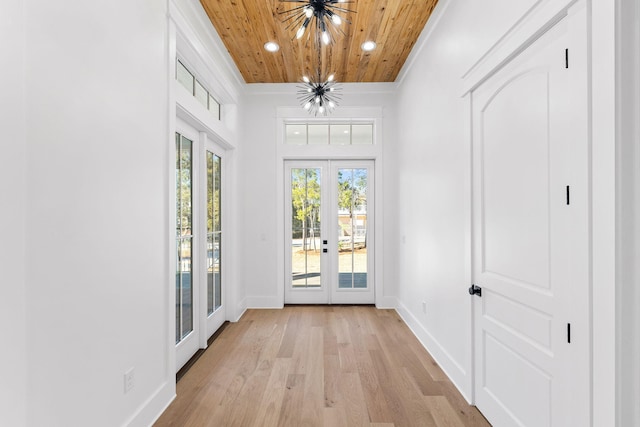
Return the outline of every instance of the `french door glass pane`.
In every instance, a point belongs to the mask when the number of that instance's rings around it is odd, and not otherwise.
[[[221,246],[221,158],[213,153],[207,151],[207,262],[207,310],[209,315],[221,307]]]
[[[321,220],[320,216],[321,200],[321,170],[317,168],[296,168],[291,170],[292,232],[291,256],[292,262],[292,287],[297,288],[317,288],[321,286],[320,278],[321,268],[321,236],[320,230]]]
[[[338,238],[339,266],[338,270],[339,288],[344,289],[367,288],[367,282],[367,192],[367,169],[350,169],[338,169],[338,186],[337,190],[338,200]]]
[[[192,141],[176,133],[176,259],[176,344],[193,331],[192,250],[193,242],[192,225]]]

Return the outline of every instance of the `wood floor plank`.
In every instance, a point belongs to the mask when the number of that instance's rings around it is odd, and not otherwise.
[[[351,427],[360,427],[369,425],[369,419],[368,412],[361,385],[360,379],[358,373],[342,373],[339,378],[339,385],[342,397],[341,405],[343,405],[346,416],[346,424]]]
[[[330,407],[328,408],[324,408],[323,421],[323,427],[350,427],[347,421],[347,416],[343,407]]]
[[[368,410],[370,421],[377,423],[385,423],[394,420],[391,415],[383,392],[374,368],[369,352],[364,353],[360,353],[358,359],[358,371],[362,385],[364,395]]]
[[[341,373],[339,367],[339,361],[337,356],[333,355],[324,355],[324,390],[325,408],[331,408],[336,406],[341,400],[341,396],[338,385],[338,380]],[[332,414],[331,412],[327,412]]]
[[[463,423],[445,396],[425,396],[424,398],[431,414],[436,422],[438,427],[464,427]]]
[[[275,359],[271,375],[267,384],[266,389],[258,406],[257,413],[253,425],[263,427],[276,426],[281,412],[288,377],[291,366],[291,359]]]
[[[304,393],[304,384],[305,376],[300,374],[289,374],[287,382],[283,402],[279,416],[278,425],[285,427],[298,427],[300,424]]]
[[[468,404],[394,310],[378,310],[373,307],[325,306],[295,306],[277,310],[248,310],[240,321],[229,325],[177,384],[177,397],[157,422],[156,426],[257,426],[266,427],[297,426],[438,427],[485,427],[489,425],[479,411]]]
[[[304,402],[302,414],[302,425],[307,425],[322,424],[323,415],[325,403],[324,382],[324,366],[323,343],[323,327],[311,326],[309,333],[309,344],[306,355],[307,357],[304,390]]]

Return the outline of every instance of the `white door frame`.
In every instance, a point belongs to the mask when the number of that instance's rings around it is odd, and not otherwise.
[[[466,118],[466,128],[469,129],[468,138],[469,150],[467,159],[470,166],[472,165],[473,141],[471,132],[472,122],[472,92],[507,63],[512,58],[525,49],[536,39],[548,29],[567,16],[572,17],[576,32],[572,36],[572,41],[583,41],[588,37],[587,18],[585,13],[586,1],[562,0],[557,2],[542,2],[538,7],[531,9],[518,25],[511,29],[501,42],[488,51],[463,77],[463,95],[466,108],[469,114]],[[472,167],[466,175],[467,189],[467,209],[468,214],[466,251],[467,257],[467,267],[465,275],[469,284],[473,283],[473,237],[473,208],[471,200],[473,193]],[[579,332],[585,341],[584,346],[587,356],[592,344],[591,340],[594,332],[593,327],[589,322],[593,310],[589,307],[582,307],[574,313],[586,320],[589,325],[589,330]],[[474,327],[472,321],[471,346],[468,362],[472,372],[467,378],[471,399],[471,403],[475,403],[475,367],[473,362],[475,358]],[[586,394],[590,396],[591,407],[595,406],[593,396],[596,391],[591,384],[595,373],[589,372],[576,388],[582,396]],[[591,284],[593,279],[591,275],[584,278],[585,292],[588,292],[588,301],[593,301]],[[593,243],[589,243],[590,235],[584,236],[588,251],[595,251]],[[579,65],[586,71],[588,67],[587,59],[578,57]],[[474,299],[470,298],[471,319],[474,319]],[[585,130],[581,136],[584,143],[588,144],[590,139]],[[590,199],[593,189],[589,187],[582,196]],[[590,419],[594,414],[585,407],[585,416]],[[586,91],[583,96],[587,96]]]
[[[208,339],[227,319],[226,312],[227,290],[225,286],[227,266],[225,262],[227,252],[225,238],[228,234],[227,228],[228,224],[227,219],[228,215],[224,215],[228,210],[224,209],[228,194],[227,187],[227,162],[226,150],[221,146],[210,139],[206,133],[200,131],[200,147],[201,153],[200,170],[203,172],[199,174],[201,202],[200,228],[202,236],[207,230],[206,218],[207,201],[206,152],[211,152],[221,158],[221,203],[223,208],[221,214],[221,223],[222,241],[220,253],[221,279],[221,307],[208,316],[207,296],[207,279],[206,274],[207,256],[206,239],[200,238],[200,261],[203,268],[200,269],[201,281],[202,285],[200,291],[201,298],[200,311],[200,320],[204,326],[200,334],[200,342],[201,348],[206,348]]]
[[[175,362],[176,372],[193,356],[198,349],[206,348],[209,337],[227,320],[228,288],[225,284],[227,280],[225,271],[229,270],[229,263],[225,261],[230,253],[224,240],[222,244],[221,258],[222,278],[222,306],[212,314],[208,316],[207,303],[207,278],[206,273],[207,257],[206,238],[202,238],[206,232],[206,197],[207,192],[206,175],[206,152],[210,151],[222,158],[222,198],[223,202],[222,223],[223,238],[229,227],[229,215],[225,214],[230,211],[225,204],[229,196],[228,169],[228,150],[216,141],[209,137],[208,133],[197,129],[193,124],[186,121],[181,117],[176,117],[175,132],[185,136],[193,142],[192,151],[192,213],[193,217],[192,278],[193,312],[193,331],[175,346],[176,357]]]
[[[175,345],[176,359],[176,372],[196,353],[201,346],[202,332],[200,315],[201,309],[201,276],[200,269],[202,257],[197,237],[201,230],[201,210],[192,208],[192,227],[191,274],[192,316],[192,331]],[[178,118],[176,122],[175,132],[192,141],[192,175],[191,179],[192,185],[192,207],[200,207],[201,182],[200,175],[201,151],[200,134],[196,129]],[[175,230],[173,240],[175,246]],[[175,193],[175,178],[173,189]],[[175,259],[170,262],[176,263]]]
[[[373,160],[375,164],[375,198],[376,202],[375,215],[379,220],[375,224],[376,245],[378,249],[375,255],[376,276],[375,291],[375,304],[377,308],[395,308],[397,300],[391,291],[385,292],[384,271],[384,243],[385,235],[383,225],[384,188],[385,184],[383,179],[384,161],[382,157],[383,149],[383,107],[360,107],[343,107],[333,112],[331,118],[312,118],[304,109],[297,107],[277,107],[277,118],[276,159],[277,163],[276,178],[277,183],[276,202],[277,216],[276,231],[276,261],[278,265],[275,296],[255,296],[247,298],[247,305],[252,307],[269,308],[280,308],[284,306],[284,283],[287,278],[284,265],[285,241],[279,236],[284,236],[285,219],[284,210],[285,191],[284,184],[284,160],[314,159],[333,160],[343,159],[348,160]],[[301,123],[326,122],[339,123],[361,122],[366,121],[374,124],[374,143],[370,145],[360,145],[352,146],[288,145],[284,143],[285,124],[291,121]]]
[[[375,304],[375,205],[375,161],[358,159],[350,160],[285,160],[284,186],[285,190],[284,215],[285,223],[283,239],[285,280],[284,285],[285,303],[296,304]],[[319,169],[321,190],[321,236],[319,240],[321,287],[317,288],[295,289],[291,287],[291,271],[292,267],[291,254],[291,226],[292,210],[290,197],[291,181],[291,171],[295,168]],[[367,222],[366,226],[367,246],[367,289],[339,289],[339,264],[338,237],[336,233],[338,226],[337,176],[338,170],[344,168],[367,169]]]

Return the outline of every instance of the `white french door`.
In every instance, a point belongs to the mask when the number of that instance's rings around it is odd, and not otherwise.
[[[285,303],[312,304],[370,304],[375,302],[374,285],[374,191],[374,161],[320,161],[285,161],[285,168]]]
[[[475,404],[494,426],[589,426],[589,341],[588,156],[585,54],[586,33],[581,33],[584,11],[578,11],[562,20],[472,92],[474,179],[474,267],[475,389]]]
[[[223,184],[223,174],[224,150],[208,139],[206,134],[198,131],[178,118],[176,137],[175,197],[176,221],[175,247],[176,251],[176,372],[201,348],[205,348],[209,337],[224,323],[225,319],[223,268],[224,240],[223,202],[225,194]]]
[[[198,253],[198,247],[196,239],[199,217],[197,207],[199,203],[199,187],[196,171],[199,157],[197,148],[198,134],[196,130],[184,123],[178,122],[179,126],[176,136],[175,197],[176,223],[175,242],[176,260],[175,330],[176,350],[176,372],[190,359],[200,346],[199,334],[200,328],[198,316],[201,296],[198,273],[199,264]]]
[[[226,320],[226,313],[224,301],[223,270],[224,240],[224,225],[222,209],[226,194],[223,183],[224,150],[211,141],[207,139],[204,145],[204,156],[202,168],[204,181],[202,195],[203,204],[202,209],[201,238],[203,266],[201,270],[206,279],[201,293],[206,304],[202,304],[203,320],[206,324],[206,333],[204,340],[208,339]]]

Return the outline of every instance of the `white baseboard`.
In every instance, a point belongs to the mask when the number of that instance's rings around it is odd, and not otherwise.
[[[165,382],[137,411],[124,425],[128,427],[149,427],[156,421],[176,397],[175,386],[175,378],[173,378],[173,383],[169,382]]]
[[[398,302],[396,297],[395,297],[385,296],[387,297],[377,298],[376,301],[375,306],[379,309],[396,309],[397,307]]]
[[[469,404],[473,403],[471,398],[472,394],[471,386],[464,386],[471,383],[468,378],[469,373],[457,362],[452,358],[446,350],[427,330],[407,308],[402,302],[398,301],[396,310],[400,316],[404,321],[423,346],[430,354],[458,390]]]
[[[234,323],[240,320],[241,317],[243,316],[247,309],[247,298],[243,298],[237,306],[236,311],[234,316],[231,316],[229,320]]]
[[[247,308],[260,309],[280,309],[284,307],[283,302],[280,297],[276,296],[264,296],[262,297],[258,296],[246,297],[247,304]]]

